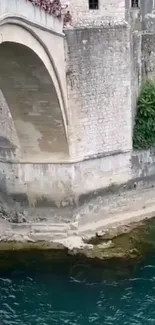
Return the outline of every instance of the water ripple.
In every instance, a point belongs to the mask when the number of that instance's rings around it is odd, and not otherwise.
[[[98,282],[96,278],[92,281],[88,280],[78,268],[78,278],[72,276],[72,274],[67,275],[58,273],[44,274],[27,274],[17,275],[13,274],[9,277],[0,277],[0,325],[60,325],[64,324],[71,325],[85,325],[89,324],[98,325],[155,325],[155,263],[151,264],[150,261],[146,265],[138,269],[131,278],[117,280],[115,279],[111,280],[103,279]]]

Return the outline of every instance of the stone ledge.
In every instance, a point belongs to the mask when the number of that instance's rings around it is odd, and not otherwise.
[[[0,236],[0,251],[36,249],[43,250],[67,249],[68,254],[72,255],[81,254],[88,258],[95,258],[103,260],[111,258],[125,258],[129,257],[136,258],[141,254],[136,245],[136,238],[133,242],[132,246],[128,238],[134,231],[142,233],[145,237],[145,232],[148,227],[147,224],[148,220],[155,216],[155,204],[136,211],[131,211],[124,213],[118,213],[112,216],[107,217],[103,220],[101,219],[97,222],[87,224],[83,226],[79,226],[78,219],[68,224],[64,223],[35,223],[13,224],[5,222],[1,223]],[[127,236],[126,246],[120,246],[122,236]]]
[[[56,17],[54,17],[43,11],[39,8],[34,6],[33,8],[32,4],[24,0],[19,0],[21,1],[15,0],[11,0],[11,4],[9,0],[1,0],[0,3],[0,21],[10,17],[19,18],[28,20],[31,23],[36,24],[50,30],[52,29],[52,30],[61,34],[63,29],[63,19],[59,19]]]

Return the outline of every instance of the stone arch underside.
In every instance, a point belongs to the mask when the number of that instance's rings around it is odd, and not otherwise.
[[[42,61],[34,51],[25,45],[15,42],[5,40],[0,45],[0,88],[2,92],[11,113],[20,148],[21,157],[26,161],[33,162],[46,162],[64,160],[68,155],[68,147],[65,129],[65,123],[56,90],[50,75]]]

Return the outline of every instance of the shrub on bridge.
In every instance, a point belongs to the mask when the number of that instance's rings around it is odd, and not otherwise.
[[[155,82],[151,81],[152,80],[147,80],[143,85],[138,99],[137,106],[138,104],[137,110],[137,114],[135,122],[134,130],[133,135],[133,147],[136,149],[148,149],[152,147],[155,147]]]

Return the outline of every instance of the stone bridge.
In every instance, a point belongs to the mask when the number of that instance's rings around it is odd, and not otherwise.
[[[44,162],[49,161],[62,160],[66,158],[68,154],[67,133],[67,99],[65,69],[63,23],[62,19],[49,15],[44,11],[25,0],[1,0],[0,5],[0,87],[2,92],[1,97],[1,120],[4,119],[3,131],[1,131],[0,145],[14,147],[14,159],[26,162]],[[4,118],[7,114],[7,119]]]
[[[84,5],[83,9],[75,0],[71,0],[71,7],[73,15],[73,26],[63,31],[63,19],[49,14],[25,0],[0,0],[0,147],[0,190],[11,195],[16,199],[25,199],[34,206],[38,202],[49,201],[59,206],[78,201],[79,197],[107,187],[113,184],[119,184],[131,179],[131,152],[132,148],[131,97],[130,44],[130,29],[125,20],[125,1],[121,0],[118,7],[118,0],[111,1],[115,6],[115,10],[104,0],[98,11],[90,13],[88,6]],[[104,22],[108,14],[110,23]],[[86,20],[82,20],[84,11]],[[100,24],[96,26],[95,19]]]

